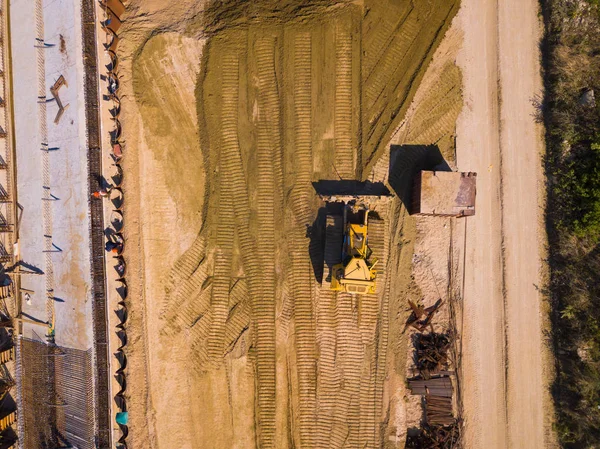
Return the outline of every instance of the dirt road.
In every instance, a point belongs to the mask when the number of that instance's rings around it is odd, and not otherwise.
[[[466,222],[466,262],[464,286],[463,365],[464,404],[466,427],[466,446],[470,448],[546,448],[543,408],[547,394],[544,383],[541,306],[542,298],[536,286],[540,284],[542,263],[541,258],[542,238],[540,198],[542,135],[534,119],[533,97],[541,91],[538,43],[540,35],[536,1],[479,2],[474,0],[465,0],[457,18],[464,31],[464,43],[457,62],[463,71],[465,106],[457,124],[457,152],[459,169],[478,171],[477,216]]]

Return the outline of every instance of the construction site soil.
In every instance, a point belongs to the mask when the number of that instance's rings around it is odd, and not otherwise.
[[[452,292],[448,260],[457,260],[452,244],[452,225],[407,215],[406,194],[413,171],[427,158],[429,163],[454,163],[454,127],[462,105],[460,71],[453,63],[462,36],[454,28],[443,38],[458,8],[458,1],[400,2],[367,0],[363,2],[297,1],[218,2],[182,1],[165,6],[162,1],[130,0],[120,37],[121,117],[126,148],[125,173],[126,256],[130,270],[127,389],[130,420],[128,443],[137,448],[328,448],[403,447],[407,427],[418,425],[421,416],[414,398],[408,401],[405,387],[409,334],[404,332],[408,298],[429,304],[441,297],[448,303]],[[337,179],[385,182],[396,194],[392,200],[379,204],[368,234],[381,265],[376,294],[358,297],[327,290],[323,265],[325,210],[312,182]],[[449,328],[450,307],[445,307],[436,326],[440,331]]]

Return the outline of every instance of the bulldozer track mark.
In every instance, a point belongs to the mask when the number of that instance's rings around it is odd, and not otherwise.
[[[178,281],[189,276],[197,269],[205,255],[206,247],[206,239],[202,236],[198,236],[194,241],[192,245],[177,261],[174,265],[171,276],[174,281]]]
[[[238,126],[239,90],[239,68],[240,48],[234,47],[224,55],[221,62],[222,100],[222,116],[221,151],[219,155],[219,161],[221,168],[221,182],[229,185],[230,196],[229,200],[234,205],[235,225],[238,236],[245,271],[248,278],[250,291],[255,292],[255,285],[259,269],[255,256],[256,252],[255,244],[249,229],[250,215],[250,208],[247,184],[243,166],[237,132]]]
[[[250,319],[250,306],[249,306],[247,285],[245,279],[239,279],[233,285],[228,294],[232,307],[228,308],[226,315],[226,319],[223,325],[223,337],[222,351],[220,358],[225,354],[230,351],[233,345],[248,326]],[[197,316],[195,320],[187,330],[187,334],[191,347],[191,352],[195,355],[191,359],[192,367],[200,373],[205,372],[214,366],[215,361],[210,351],[215,349],[209,345],[209,340],[214,324],[214,315],[212,307],[206,307],[204,314]],[[210,293],[210,288],[205,291]]]
[[[347,440],[350,447],[357,447],[358,435],[360,427],[360,419],[354,414],[350,414],[351,402],[359,397],[360,391],[360,370],[356,368],[361,366],[364,357],[364,353],[357,324],[353,315],[352,304],[355,299],[350,294],[344,293],[337,294],[336,309],[337,322],[336,337],[338,365],[342,379],[342,388],[338,391],[331,435],[329,444],[329,448],[342,448]]]
[[[238,196],[246,194],[240,183],[245,181],[241,167],[237,167],[234,160],[235,154],[239,154],[239,145],[237,139],[237,120],[239,77],[239,55],[237,51],[232,51],[223,56],[221,77],[222,81],[222,120],[220,130],[220,149],[218,162],[222,176],[219,186],[219,197],[214,270],[212,288],[210,331],[206,337],[205,349],[209,362],[215,366],[219,365],[223,360],[222,356],[225,348],[225,325],[229,312],[229,295],[231,287],[231,275],[236,219],[234,204],[238,204]],[[205,342],[193,342],[200,346]],[[202,325],[206,320],[201,320]]]
[[[259,434],[260,447],[269,448],[275,447],[276,368],[275,335],[275,312],[276,296],[275,261],[273,254],[273,247],[275,240],[275,204],[274,193],[277,187],[273,161],[281,151],[280,118],[280,102],[275,71],[276,39],[273,35],[257,39],[255,55],[258,72],[258,101],[257,171],[258,178],[257,191],[258,233],[257,237],[258,247],[257,255],[261,265],[260,280],[260,289],[254,297],[252,304],[255,328],[257,393]]]
[[[210,332],[212,320],[212,309],[208,309],[206,314],[199,320],[195,323],[193,327],[189,329],[190,352],[194,354],[189,361],[193,369],[200,373],[208,371],[210,359],[207,342],[207,337]]]
[[[364,84],[363,109],[365,113],[363,120],[362,146],[364,155],[364,168],[370,169],[380,152],[383,144],[397,125],[402,117],[401,113],[404,108],[408,108],[407,100],[411,98],[420,77],[424,73],[424,69],[448,26],[457,8],[456,3],[449,3],[446,9],[435,10],[427,16],[427,20],[434,21],[438,27],[428,29],[431,33],[430,43],[422,54],[415,42],[426,37],[421,34],[422,12],[414,9],[410,12],[406,22],[395,35],[386,52],[378,63],[377,71],[373,71]],[[409,59],[417,61],[416,68],[405,62],[408,53],[412,53]],[[435,13],[435,17],[430,16]]]
[[[386,275],[389,256],[390,240],[389,225],[384,219],[383,221],[375,221],[373,230],[375,237],[375,244],[374,251],[380,251],[381,257],[381,267],[380,290],[372,299],[378,304],[379,310],[379,318],[376,323],[374,346],[375,352],[373,355],[374,385],[374,393],[371,397],[375,399],[373,411],[373,426],[364,429],[365,435],[373,437],[375,442],[374,447],[378,447],[383,443],[380,441],[381,435],[376,425],[378,416],[383,412],[383,394],[384,382],[386,375],[386,370],[389,330],[389,304],[390,276]],[[385,217],[389,215],[386,210],[383,215]],[[368,401],[367,397],[364,401]]]
[[[233,245],[235,224],[233,206],[230,201],[221,198],[219,209],[219,219],[217,233],[217,247],[215,257],[215,264],[212,288],[212,320],[210,332],[208,339],[208,351],[210,359],[216,363],[221,363],[224,345],[225,324],[229,310],[229,295],[231,283],[231,270],[233,258]],[[223,188],[227,183],[220,184],[224,197],[229,193],[227,188]]]
[[[189,327],[193,326],[193,323],[197,321],[199,315],[202,315],[209,306],[212,295],[212,286],[213,278],[207,276],[207,269],[202,270],[205,272],[204,277],[204,282],[196,287],[192,292],[190,298],[191,299],[178,316],[178,324],[182,327]]]
[[[297,184],[291,193],[291,202],[297,220],[303,224],[309,224],[311,217],[311,209],[307,206],[310,193],[310,185],[312,169],[312,139],[311,88],[312,66],[311,68],[312,41],[310,33],[298,33],[294,39],[294,72],[295,76],[293,89],[295,118],[294,131],[295,144],[294,153],[296,161],[296,174]]]
[[[378,291],[374,294],[364,295],[359,306],[359,328],[363,344],[366,349],[365,365],[361,373],[360,414],[361,418],[359,434],[360,447],[377,447],[378,431],[378,415],[381,411],[382,403],[377,396],[377,392],[383,394],[382,385],[378,389],[377,376],[377,366],[381,363],[378,352],[380,321],[384,319],[382,303],[387,299],[387,279],[385,267],[388,257],[388,248],[386,226],[387,222],[380,219],[369,219],[369,245],[373,252],[373,257],[379,258],[378,273]],[[382,360],[385,361],[385,353]]]
[[[293,136],[294,168],[296,181],[290,193],[288,206],[293,212],[290,223],[288,245],[291,263],[291,273],[287,276],[292,279],[291,286],[294,308],[297,362],[296,366],[298,381],[298,423],[301,447],[315,447],[312,440],[316,413],[315,399],[316,391],[316,346],[313,313],[313,300],[312,271],[306,252],[309,244],[306,235],[306,226],[312,222],[312,211],[310,206],[312,163],[312,96],[311,87],[312,69],[311,65],[312,45],[311,33],[305,32],[298,32],[293,35],[293,61],[294,75],[292,88],[294,119]]]
[[[205,280],[189,297],[186,305],[176,313],[165,316],[167,324],[163,331],[166,336],[171,336],[185,329],[192,327],[206,311],[210,305],[212,294],[212,278],[206,278],[206,270],[203,270]],[[180,302],[186,301],[182,299]]]
[[[384,109],[387,104],[388,97],[393,97],[391,94],[386,96],[387,91],[393,92],[402,78],[407,69],[403,62],[417,38],[420,28],[418,23],[415,19],[414,21],[409,21],[402,27],[402,32],[393,36],[390,42],[376,68],[364,82],[365,100],[365,109],[367,112],[367,117],[369,121],[378,114],[380,110]]]
[[[396,14],[388,14],[384,17],[380,17],[378,21],[373,20],[370,24],[365,27],[370,29],[362,35],[368,36],[364,39],[365,55],[363,62],[363,70],[365,83],[379,68],[382,59],[384,59],[389,48],[394,39],[403,28],[414,9],[414,5],[411,5],[403,11],[396,11]],[[395,17],[400,17],[397,21],[391,22]],[[372,31],[374,37],[368,38]],[[374,26],[376,31],[372,30],[371,26]]]
[[[191,247],[185,252],[175,264],[171,272],[166,289],[163,305],[161,310],[161,314],[167,325],[161,330],[167,335],[172,334],[180,329],[177,324],[178,316],[187,302],[192,301],[199,292],[207,277],[207,264],[205,260],[205,238],[198,237],[193,243]]]
[[[341,261],[341,253],[343,238],[343,215],[328,215],[326,220],[324,262],[324,279],[319,294],[316,319],[317,331],[317,343],[319,351],[319,357],[317,365],[317,392],[316,390],[318,413],[314,439],[315,447],[324,449],[329,447],[329,439],[332,429],[337,396],[341,383],[341,377],[336,367],[337,350],[336,331],[338,324],[336,310],[337,293],[330,290],[328,278],[330,268]]]
[[[335,81],[334,131],[335,149],[335,162],[337,171],[342,178],[353,179],[356,174],[356,149],[353,128],[353,90],[352,81],[353,77],[352,66],[352,36],[350,26],[344,21],[339,21],[335,26],[335,56],[336,60]]]
[[[166,287],[167,293],[165,297],[161,311],[164,314],[170,306],[172,308],[172,299],[170,295],[175,287],[183,280],[191,276],[201,263],[205,256],[206,244],[206,239],[202,236],[198,236],[191,245],[178,259],[171,270],[169,279]]]
[[[418,101],[416,96],[414,101],[419,105],[410,112],[412,118],[403,125],[403,141],[410,143],[419,141],[436,144],[440,143],[440,150],[444,153],[452,143],[452,136],[454,132],[456,119],[461,109],[460,77],[457,69],[453,63],[448,63],[440,70],[435,81],[424,87],[440,94]]]
[[[170,304],[170,306],[164,313],[166,317],[172,316],[174,314],[178,314],[182,306],[184,306],[183,302],[187,300],[193,299],[195,293],[197,293],[202,287],[208,275],[208,263],[205,257],[200,260],[200,265],[191,275],[186,278],[181,280],[178,284],[169,290],[170,295],[175,298],[175,302]]]
[[[393,34],[393,26],[389,21],[384,19],[379,22],[373,31],[363,32],[363,37],[364,55],[362,59],[363,72],[365,75],[365,79],[371,73],[382,53],[389,44],[389,40]]]
[[[225,354],[231,351],[241,336],[249,327],[251,316],[251,307],[245,281],[239,280],[234,286],[230,294],[230,301],[235,302],[229,312],[225,327]]]

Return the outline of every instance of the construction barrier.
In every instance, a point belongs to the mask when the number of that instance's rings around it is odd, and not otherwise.
[[[14,359],[15,354],[14,347],[11,348],[0,352],[0,363],[3,364]]]
[[[16,421],[16,411],[13,411],[4,417],[0,419],[0,432],[4,431]]]
[[[121,104],[119,96],[118,58],[117,51],[119,40],[118,32],[122,25],[122,16],[125,12],[125,7],[120,0],[99,0],[105,12],[101,25],[106,34],[105,48],[110,58],[110,62],[106,67],[106,85],[107,93],[106,98],[112,101],[112,107],[108,110],[115,125],[109,132],[112,149],[111,154],[117,174],[112,177],[113,187],[111,191],[110,199],[114,207],[110,220],[111,231],[122,244],[117,248],[117,254],[114,258],[116,262],[115,268],[119,277],[117,281],[118,285],[117,292],[121,299],[115,312],[119,320],[115,330],[120,343],[114,355],[119,366],[115,371],[115,378],[119,386],[119,390],[114,396],[114,400],[120,414],[127,412],[126,400],[124,394],[126,387],[125,369],[127,365],[127,360],[124,350],[127,344],[126,324],[127,320],[127,284],[124,277],[126,270],[126,263],[122,255],[125,240],[123,234],[124,221],[122,211],[124,200],[123,192],[121,188],[123,180],[123,172],[120,161],[123,156],[122,127],[119,119]],[[123,449],[127,448],[128,425],[119,422],[118,424],[121,434],[117,441],[117,447]]]
[[[91,225],[90,230],[91,249],[92,293],[93,333],[95,351],[93,361],[95,369],[94,402],[95,443],[97,447],[107,448],[112,446],[110,412],[111,408],[110,389],[110,357],[108,347],[109,331],[107,323],[108,309],[106,286],[106,269],[104,231],[105,227],[103,206],[101,202],[91,199],[93,193],[98,191],[98,181],[103,174],[102,166],[100,110],[101,106],[99,92],[98,39],[97,0],[82,0],[82,27],[84,56],[86,63],[84,67],[85,76],[84,89],[86,104],[86,132],[88,139],[88,163]]]
[[[12,297],[13,293],[13,283],[11,282],[10,284],[6,285],[0,286],[0,299],[4,299]]]

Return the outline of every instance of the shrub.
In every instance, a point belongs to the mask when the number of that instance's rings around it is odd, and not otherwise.
[[[552,338],[556,360],[557,372],[552,390],[557,418],[554,428],[563,447],[573,449],[597,447],[600,437],[600,167],[600,107],[579,105],[579,98],[585,89],[591,88],[600,94],[600,0],[541,0],[546,31],[542,49],[544,70],[545,92],[543,107],[546,130],[546,172],[548,180],[548,196],[546,217],[549,240],[550,281],[549,290],[553,309],[552,318]]]

